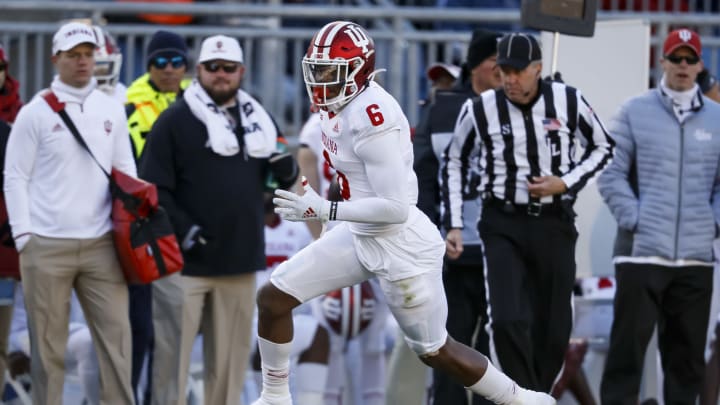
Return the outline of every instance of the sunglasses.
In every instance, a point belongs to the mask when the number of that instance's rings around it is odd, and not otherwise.
[[[209,72],[213,73],[217,72],[221,69],[226,73],[234,73],[239,69],[239,64],[235,63],[227,64],[223,64],[216,62],[204,62],[203,65],[205,69]]]
[[[696,56],[678,56],[668,55],[664,58],[672,63],[677,65],[681,63],[683,60],[689,65],[694,65],[700,62],[700,58]]]
[[[176,56],[171,58],[161,57],[157,57],[152,60],[151,64],[158,69],[164,69],[170,64],[172,68],[177,69],[182,67],[186,65],[186,59],[182,56]]]

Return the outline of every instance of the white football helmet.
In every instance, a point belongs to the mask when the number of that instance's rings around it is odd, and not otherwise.
[[[337,111],[363,90],[372,78],[375,72],[375,51],[374,42],[365,29],[355,23],[344,21],[336,21],[326,25],[317,32],[313,38],[302,61],[303,75],[311,102],[322,109]]]
[[[122,55],[113,37],[99,26],[94,25],[92,28],[95,34],[98,46],[96,47],[94,55],[95,59],[95,66],[94,75],[97,80],[99,89],[109,94],[113,93],[118,82],[122,63]]]

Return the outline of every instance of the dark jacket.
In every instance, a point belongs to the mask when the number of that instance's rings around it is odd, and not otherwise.
[[[443,90],[436,92],[434,100],[424,106],[419,123],[416,129],[413,143],[414,153],[414,169],[417,175],[419,192],[417,205],[435,224],[440,225],[441,184],[439,180],[443,152],[450,141],[453,133],[458,114],[464,102],[469,98],[477,97],[468,80],[448,90]],[[476,189],[470,189],[464,196],[464,217],[465,225],[463,231],[464,253],[452,263],[472,264],[482,264],[482,251],[477,231],[477,213],[480,203]],[[477,181],[470,181],[471,184],[477,185]]]
[[[195,225],[199,226],[207,244],[198,244],[184,253],[185,265],[182,274],[192,276],[219,276],[253,272],[265,268],[263,195],[270,170],[268,159],[259,159],[246,156],[243,146],[242,125],[238,125],[237,134],[242,150],[234,156],[222,156],[215,153],[209,148],[206,126],[194,116],[184,99],[179,99],[158,117],[147,140],[139,173],[142,178],[158,185],[160,203],[170,215],[179,243],[183,241],[189,230]]]

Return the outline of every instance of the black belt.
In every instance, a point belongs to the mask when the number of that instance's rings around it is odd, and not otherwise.
[[[492,196],[483,198],[483,207],[491,206],[501,210],[503,212],[509,214],[521,214],[536,217],[550,215],[559,215],[566,214],[567,212],[562,204],[553,203],[547,204],[543,204],[536,202],[532,202],[528,204],[518,204],[508,200],[503,200]]]

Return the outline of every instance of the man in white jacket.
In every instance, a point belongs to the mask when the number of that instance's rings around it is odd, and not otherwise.
[[[64,375],[63,363],[68,331],[70,293],[75,290],[87,319],[98,357],[101,386],[100,404],[131,404],[133,400],[130,384],[130,337],[127,289],[112,241],[111,204],[108,179],[98,165],[109,171],[114,167],[132,176],[137,176],[129,142],[126,119],[122,106],[97,89],[93,74],[96,40],[91,27],[73,21],[62,26],[53,37],[52,58],[57,74],[50,87],[96,158],[97,162],[83,149],[60,117],[40,94],[22,109],[12,129],[7,147],[4,188],[14,240],[19,252],[30,334],[32,392],[34,404],[61,404]]]

